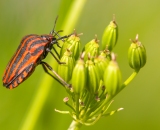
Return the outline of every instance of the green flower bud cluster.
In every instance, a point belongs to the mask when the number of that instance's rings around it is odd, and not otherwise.
[[[137,71],[132,74],[123,84],[122,80],[122,76],[121,71],[116,60],[116,56],[112,51],[115,46],[117,42],[118,36],[118,28],[114,19],[106,28],[102,38],[102,50],[99,49],[100,47],[99,41],[97,37],[92,40],[85,45],[81,52],[80,49],[81,44],[80,37],[75,33],[72,35],[64,42],[60,52],[60,61],[65,64],[58,64],[58,74],[71,86],[69,87],[64,85],[70,97],[71,101],[69,99],[65,100],[65,104],[70,107],[74,111],[70,112],[66,112],[57,110],[55,110],[61,113],[69,113],[75,121],[77,121],[82,124],[87,125],[91,125],[100,119],[101,116],[111,115],[123,109],[118,109],[109,113],[107,111],[111,103],[108,102],[112,100],[113,96],[114,97],[134,78],[137,73]],[[134,70],[138,70],[144,66],[146,62],[146,51],[144,47],[138,40],[138,34],[135,41],[134,40],[129,48],[128,54],[129,64]]]
[[[116,62],[112,57],[109,50],[108,49],[102,50],[104,51],[99,51],[99,46],[97,38],[94,39],[87,43],[84,47],[80,56],[78,60],[76,60],[75,53],[76,55],[75,50],[78,51],[76,44],[80,46],[80,39],[77,35],[73,34],[66,40],[62,48],[61,53],[61,57],[60,61],[66,63],[64,64],[60,64],[58,67],[58,74],[67,82],[71,84],[71,86],[69,94],[71,97],[73,104],[73,106],[69,105],[69,100],[65,101],[66,105],[70,106],[75,112],[75,114],[73,114],[73,117],[80,120],[84,122],[87,118],[91,119],[96,116],[91,112],[96,110],[95,106],[98,105],[99,108],[102,107],[101,104],[106,101],[106,96],[109,95],[115,95],[120,89],[121,80],[121,76],[120,71]],[[86,114],[92,115],[93,114],[94,115],[90,117],[86,117]],[[106,102],[103,106],[104,106],[108,105],[107,104]],[[65,47],[66,51],[63,51]],[[106,112],[103,113],[106,114]],[[92,111],[90,110],[93,109]],[[101,111],[100,109],[99,112]]]

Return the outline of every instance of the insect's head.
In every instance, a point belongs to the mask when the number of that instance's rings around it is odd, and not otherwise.
[[[46,40],[50,42],[55,41],[57,38],[50,34],[49,35],[47,34],[43,35],[40,36],[45,40]]]

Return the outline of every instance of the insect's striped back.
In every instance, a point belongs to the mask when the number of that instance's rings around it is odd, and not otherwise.
[[[47,41],[49,40],[41,37],[41,36],[33,34],[29,35],[28,35],[23,38],[16,52],[8,64],[6,69],[4,73],[3,80],[3,85],[7,87],[8,88],[13,88],[17,86],[27,78],[31,75],[35,68],[38,63],[39,65],[40,59],[41,61],[44,57],[45,50],[44,50],[50,41]]]

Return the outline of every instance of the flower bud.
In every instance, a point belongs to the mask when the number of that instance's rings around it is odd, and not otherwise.
[[[115,55],[113,53],[112,55],[112,59],[109,63],[106,69],[105,70],[103,78],[105,87],[105,95],[106,93],[113,96],[117,94],[120,90],[122,88],[120,88],[122,83],[121,74],[120,70],[117,63],[115,59]]]
[[[72,82],[71,80],[72,84],[73,90],[76,94],[82,94],[84,89],[85,89],[86,85],[86,71],[85,64],[83,59],[84,53],[83,53],[81,57],[77,62],[73,70],[72,77]]]
[[[72,55],[72,52],[70,50],[66,50],[66,51],[62,57],[60,61],[66,63],[64,64],[58,64],[58,73],[66,82],[70,81],[72,73],[75,63],[75,61]]]
[[[80,44],[80,39],[76,33],[72,35],[64,42],[64,45],[63,43],[62,47],[60,54],[60,57],[62,57],[67,48],[70,48],[70,50],[73,54],[73,56],[75,59],[76,61],[78,59],[80,52],[80,46],[81,42]]]
[[[96,38],[92,40],[86,44],[83,50],[84,53],[85,51],[85,55],[84,60],[86,61],[88,58],[88,54],[90,54],[90,57],[91,59],[98,55],[99,51],[99,46],[98,42],[100,42],[96,39],[98,38]]]
[[[102,39],[102,49],[103,51],[106,47],[107,46],[110,51],[114,48],[117,42],[118,36],[118,27],[115,21],[115,20],[111,21],[110,23],[106,28],[103,34]]]
[[[83,51],[85,51],[93,45],[99,42],[97,38],[97,35],[95,35],[95,39],[92,40],[86,44],[85,45],[83,49]]]
[[[98,93],[98,91],[100,80],[100,76],[98,70],[94,64],[94,62],[93,61],[89,59],[89,60],[86,61],[87,75],[87,85],[88,89],[91,93],[96,94]]]
[[[137,34],[136,39],[134,42],[133,40],[129,48],[128,53],[128,58],[130,67],[136,70],[138,70],[144,66],[146,62],[146,58],[147,59],[145,47],[142,45],[140,41],[138,41],[138,36]]]
[[[97,56],[94,60],[95,66],[97,69],[100,76],[100,79],[103,79],[103,75],[105,70],[108,65],[110,60],[109,59],[108,57],[107,59],[107,55],[105,51],[104,51],[102,52],[101,53],[98,57]]]

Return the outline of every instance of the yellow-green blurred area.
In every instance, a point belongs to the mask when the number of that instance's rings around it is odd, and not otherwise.
[[[130,43],[129,39],[135,39],[136,34],[139,34],[139,39],[146,48],[147,52],[147,63],[140,71],[136,78],[121,92],[116,96],[110,110],[114,110],[123,106],[123,111],[119,112],[112,116],[101,118],[94,126],[82,126],[82,130],[127,130],[160,130],[160,64],[159,58],[160,52],[160,8],[160,0],[106,0],[86,0],[85,4],[77,23],[74,28],[76,29],[77,33],[84,33],[80,36],[82,44],[84,44],[93,39],[96,33],[98,35],[98,39],[101,40],[102,34],[105,28],[112,19],[112,15],[115,14],[119,29],[119,37],[117,45],[113,51],[117,54],[117,59],[123,75],[123,81],[134,71],[129,67],[127,59],[127,53]],[[0,0],[0,58],[0,71],[1,79],[6,66],[12,56],[15,52],[23,36],[30,34],[48,34],[53,28],[55,17],[59,14],[59,19],[57,23],[56,30],[63,30],[63,28],[59,28],[63,21],[61,20],[66,14],[69,3],[64,2],[63,8],[60,9],[61,1],[47,0],[10,0],[4,1]],[[0,130],[21,130],[23,124],[33,101],[38,90],[41,82],[46,74],[40,65],[39,65],[31,76],[17,88],[12,90],[4,88],[1,81],[0,94]],[[36,130],[66,130],[69,126],[72,120],[71,116],[61,114],[54,111],[55,108],[61,110],[68,110],[68,109],[63,102],[64,97],[68,96],[64,88],[56,83],[54,82],[50,88],[44,106],[40,109],[40,113],[33,129]],[[46,62],[50,59],[54,60],[49,53],[45,60]]]

